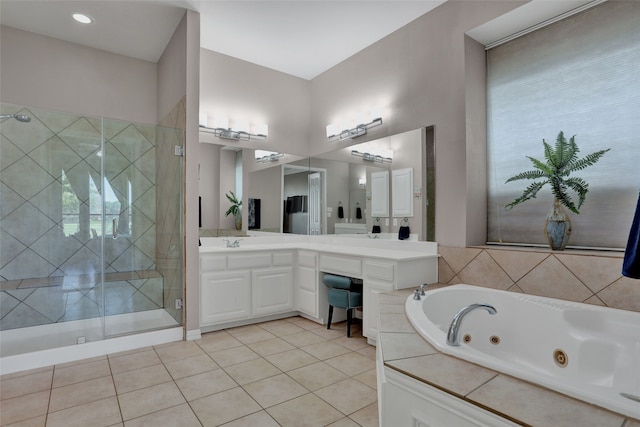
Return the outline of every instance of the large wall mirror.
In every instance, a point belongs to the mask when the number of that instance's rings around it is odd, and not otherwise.
[[[411,169],[413,173],[413,186],[411,190],[414,208],[413,216],[409,220],[412,232],[418,235],[420,240],[433,240],[434,214],[435,204],[433,128],[424,128],[341,148],[318,156],[307,158],[288,154],[284,154],[270,161],[256,161],[254,150],[242,149],[243,207],[251,205],[253,210],[244,217],[247,222],[242,229],[251,231],[302,234],[338,234],[371,233],[376,225],[385,233],[396,233],[400,224],[393,216],[391,177],[394,170]],[[386,214],[377,215],[372,212],[372,203],[379,202],[372,187],[373,180],[387,172],[388,197]],[[226,201],[220,189],[220,211],[224,210]],[[220,178],[217,182],[228,183],[228,179]]]

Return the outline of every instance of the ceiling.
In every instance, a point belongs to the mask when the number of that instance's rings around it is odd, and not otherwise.
[[[344,0],[340,1],[320,0],[256,1],[234,0],[139,0],[135,1],[101,0],[67,1],[47,0],[0,0],[0,22],[5,25],[120,54],[153,62],[157,62],[184,13],[185,8],[201,13],[201,47],[241,59],[305,79],[311,79],[443,3],[446,0]],[[513,18],[506,16],[475,30],[474,38],[484,43],[491,42],[540,21],[590,1],[586,0],[535,0],[516,10]],[[77,24],[71,17],[72,12],[82,12],[93,18],[94,22],[88,25]]]

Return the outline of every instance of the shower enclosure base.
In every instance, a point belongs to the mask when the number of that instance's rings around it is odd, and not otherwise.
[[[78,321],[74,321],[0,331],[0,375],[62,363],[175,341],[183,340],[183,329],[164,309],[159,309],[106,317],[104,330],[108,338],[102,339],[103,322],[101,318]],[[144,330],[149,332],[135,333]]]

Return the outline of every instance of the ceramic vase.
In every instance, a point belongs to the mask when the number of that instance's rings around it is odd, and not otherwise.
[[[571,233],[571,223],[568,215],[558,199],[554,199],[553,206],[546,219],[545,222],[544,230],[548,243],[552,250],[564,250],[569,240]]]

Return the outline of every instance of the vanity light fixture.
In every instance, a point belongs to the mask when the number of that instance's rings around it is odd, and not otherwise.
[[[92,18],[84,14],[80,13],[74,13],[72,16],[74,20],[75,20],[80,23],[85,24],[89,24],[93,22]]]
[[[327,137],[330,141],[338,140],[341,141],[350,138],[352,139],[366,134],[368,129],[378,126],[382,124],[382,117],[377,117],[368,122],[357,120],[355,126],[350,128],[346,125],[339,125],[331,124],[326,127]]]
[[[373,154],[365,152],[360,152],[356,150],[352,150],[351,153],[354,156],[361,157],[365,161],[384,163],[386,162],[391,163],[393,159],[390,157],[384,157],[380,155]]]
[[[205,114],[200,114],[199,117],[200,130],[204,132],[211,133],[220,138],[238,141],[239,139],[248,140],[254,140],[256,139],[263,140],[267,139],[268,131],[268,124],[254,124],[251,127],[247,120],[235,120],[233,128],[229,125],[229,119],[224,116],[214,116],[212,122],[212,126],[209,126],[209,117]]]
[[[278,159],[284,156],[284,153],[266,151],[262,150],[256,150],[255,152],[255,156],[256,162],[264,163],[269,162],[273,162],[278,161]]]

